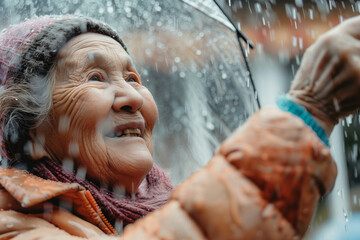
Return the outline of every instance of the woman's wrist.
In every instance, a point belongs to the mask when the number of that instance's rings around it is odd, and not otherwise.
[[[327,146],[329,146],[328,137],[332,131],[333,125],[332,126],[318,118],[313,112],[315,111],[310,111],[306,104],[301,104],[303,103],[296,101],[291,95],[288,94],[277,97],[276,101],[277,105],[281,110],[292,113],[303,120],[317,135],[324,143]]]

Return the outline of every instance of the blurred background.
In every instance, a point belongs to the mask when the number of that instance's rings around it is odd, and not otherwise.
[[[160,117],[155,132],[155,161],[167,171],[175,184],[179,184],[193,172],[205,165],[218,145],[259,108],[258,100],[262,106],[274,104],[275,97],[287,92],[301,61],[304,51],[323,33],[348,18],[360,14],[360,1],[310,0],[216,0],[222,9],[255,46],[254,50],[242,39],[242,52],[233,28],[216,4],[211,0],[36,0],[0,0],[0,29],[37,15],[52,14],[79,14],[93,17],[106,22],[115,28],[124,39],[142,77],[143,83],[151,90],[159,107]],[[360,117],[356,114],[341,121],[331,137],[331,151],[338,165],[339,175],[333,192],[322,200],[319,209],[305,239],[360,239],[360,223],[358,215],[360,208],[359,152],[358,143]],[[250,71],[245,61],[248,57]]]
[[[322,34],[348,18],[359,15],[360,9],[360,1],[336,1],[332,0],[326,1],[315,0],[269,1],[235,1],[224,2],[223,7],[242,30],[255,44],[256,48],[249,55],[249,59],[262,106],[274,104],[276,96],[287,92],[298,68],[304,51]],[[339,122],[330,139],[332,155],[338,165],[338,177],[333,192],[321,201],[317,214],[305,239],[360,239],[360,226],[359,215],[360,206],[359,155],[358,142],[360,120],[358,113]]]

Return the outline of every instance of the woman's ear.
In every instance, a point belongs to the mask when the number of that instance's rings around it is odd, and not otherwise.
[[[37,160],[42,158],[45,157],[49,157],[49,155],[45,150],[44,145],[45,147],[45,136],[38,135],[36,129],[30,131],[30,136],[31,140],[28,142],[28,146],[27,147],[30,154],[30,156],[33,160]]]

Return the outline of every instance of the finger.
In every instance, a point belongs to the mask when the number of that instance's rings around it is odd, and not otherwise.
[[[360,96],[354,99],[348,99],[344,101],[339,104],[340,108],[340,112],[339,117],[340,118],[347,116],[354,113],[354,112],[360,108],[358,103],[360,102]]]
[[[314,93],[314,98],[320,100],[327,100],[327,98],[333,98],[334,96],[335,91],[345,85],[350,84],[349,81],[351,81],[352,75],[351,69],[348,65],[342,64],[337,68],[342,70],[334,70],[335,74],[324,73],[321,78],[315,86]]]
[[[357,17],[353,17],[346,20],[335,28],[334,27],[334,31],[340,31],[350,35],[358,39],[360,39],[360,16],[355,16]]]
[[[317,98],[321,98],[321,96],[324,97],[324,96],[318,94],[324,94],[324,90],[327,90],[330,86],[330,89],[333,85],[332,77],[333,78],[334,71],[336,71],[336,67],[339,63],[339,58],[336,56],[330,59],[330,60],[322,71],[320,69],[320,74],[318,78],[313,78],[315,79],[315,83],[312,92],[314,93],[314,97]]]
[[[310,89],[312,88],[314,83],[314,79],[318,79],[320,74],[322,73],[322,69],[327,65],[325,64],[329,61],[329,57],[326,49],[317,47],[320,44],[315,44],[306,51],[304,56],[299,70],[291,87],[291,91],[295,90]]]

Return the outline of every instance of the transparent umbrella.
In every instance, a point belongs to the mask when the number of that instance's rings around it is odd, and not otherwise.
[[[35,15],[54,14],[79,14],[93,17],[106,22],[112,26],[120,33],[135,61],[143,82],[153,94],[159,109],[159,119],[155,132],[155,145],[154,158],[156,162],[168,171],[173,183],[178,184],[192,172],[203,166],[210,158],[213,152],[220,142],[230,134],[234,129],[245,121],[258,107],[256,98],[248,69],[244,57],[243,53],[239,47],[239,37],[243,38],[212,0],[207,1],[141,0],[90,0],[86,1],[72,0],[53,1],[49,0],[2,0],[0,4],[0,28],[20,22]]]

